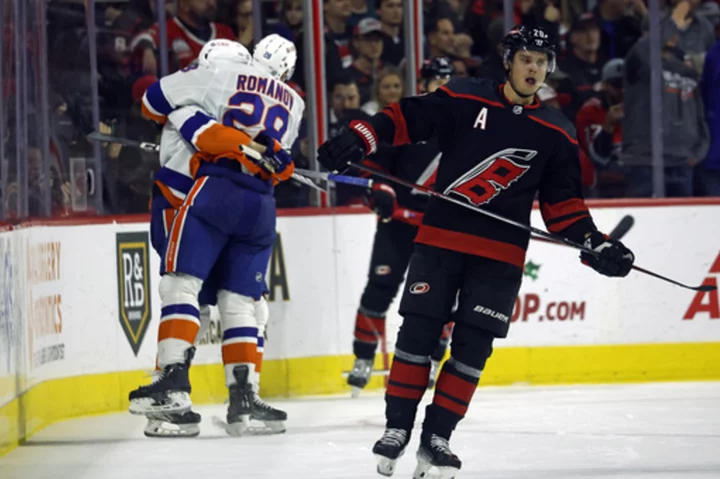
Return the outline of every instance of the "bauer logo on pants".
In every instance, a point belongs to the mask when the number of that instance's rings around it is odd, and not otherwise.
[[[117,233],[116,242],[116,255],[119,319],[126,336],[136,357],[151,319],[151,297],[149,267],[149,240],[147,232],[134,232],[132,233]]]

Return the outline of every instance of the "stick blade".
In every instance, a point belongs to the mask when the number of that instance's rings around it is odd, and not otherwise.
[[[612,238],[618,240],[622,239],[628,232],[634,224],[634,217],[630,215],[625,215],[616,226],[608,235]]]

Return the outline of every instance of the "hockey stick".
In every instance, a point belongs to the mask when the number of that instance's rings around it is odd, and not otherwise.
[[[104,134],[97,131],[93,131],[87,135],[87,138],[92,141],[112,143],[119,144],[125,146],[138,148],[150,152],[159,152],[159,145],[148,142],[143,142],[115,136]]]
[[[350,163],[349,165],[361,170],[393,182],[407,187],[416,189],[437,198],[450,202],[526,231],[541,237],[573,248],[597,257],[598,253],[589,248],[565,238],[559,235],[547,232],[531,226],[509,219],[497,214],[477,207],[473,205],[438,192],[424,186],[407,181],[401,179],[389,174],[369,168],[361,164],[355,163]],[[705,292],[717,290],[717,287],[710,285],[691,286],[677,281],[637,266],[633,265],[631,268],[637,271],[686,289]]]
[[[303,169],[297,169],[295,170],[307,177],[316,178],[324,180],[370,188],[373,184],[373,179],[355,177]],[[634,218],[629,215],[625,215],[609,234],[612,239],[620,240],[631,229],[634,224]],[[557,242],[543,237],[537,237],[533,236],[532,239],[534,240],[557,244]],[[412,218],[414,214],[408,210],[404,210],[401,213],[409,212]]]
[[[157,144],[149,142],[143,142],[125,138],[104,134],[97,131],[93,131],[87,135],[88,140],[103,142],[120,144],[125,146],[138,148],[150,152],[159,152],[160,146]],[[263,157],[261,153],[249,147],[243,145],[239,145],[243,153],[257,161],[263,162],[267,169],[272,170],[271,166]],[[310,179],[294,172],[291,178],[300,183],[311,187],[322,192],[326,192]]]
[[[625,215],[615,227],[608,235],[611,239],[619,240],[623,238],[631,228],[634,224],[634,218],[630,215]],[[533,240],[556,244],[555,242],[544,238],[536,237],[532,237]]]

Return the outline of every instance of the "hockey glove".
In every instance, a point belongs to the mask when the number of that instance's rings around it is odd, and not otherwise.
[[[339,174],[347,168],[348,163],[357,163],[362,161],[367,155],[371,154],[377,150],[377,137],[373,128],[368,122],[354,120],[350,123],[348,129],[321,145],[318,151],[318,162],[329,170]]]
[[[254,141],[266,147],[266,152],[263,157],[270,163],[270,168],[273,172],[272,176],[274,184],[288,179],[294,171],[294,164],[291,155],[286,151],[282,149],[282,145],[277,141],[269,136],[264,134],[258,134]]]
[[[397,205],[396,193],[392,187],[386,184],[380,183],[375,183],[368,191],[368,200],[370,208],[378,215],[383,222],[389,222],[392,218],[394,212]]]
[[[594,231],[585,240],[584,245],[600,254],[594,255],[584,252],[580,255],[582,262],[601,274],[612,277],[623,277],[627,276],[632,268],[634,261],[634,254],[619,241],[612,239],[608,236],[598,231]]]

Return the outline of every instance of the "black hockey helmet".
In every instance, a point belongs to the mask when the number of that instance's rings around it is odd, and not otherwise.
[[[427,82],[439,78],[447,78],[454,74],[455,69],[448,57],[436,57],[434,58],[424,60],[420,70],[420,78],[422,81]]]
[[[530,28],[523,25],[516,25],[507,34],[504,38],[502,43],[503,47],[503,59],[504,63],[509,63],[518,50],[542,52],[546,54],[548,58],[548,74],[554,72],[556,65],[556,60],[555,47],[549,35],[540,27]]]

